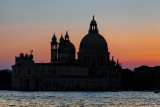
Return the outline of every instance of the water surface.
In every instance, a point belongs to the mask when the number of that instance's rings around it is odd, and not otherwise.
[[[6,107],[10,106],[11,107],[22,107],[26,106],[35,107],[55,107],[59,106],[60,107],[64,106],[73,107],[100,107],[117,106],[121,107],[135,106],[147,106],[145,107],[152,106],[160,106],[160,93],[156,94],[152,92],[137,92],[129,91],[123,92],[125,91],[119,92],[51,92],[45,91],[39,92],[41,91],[33,92],[13,91],[0,91],[0,105]]]

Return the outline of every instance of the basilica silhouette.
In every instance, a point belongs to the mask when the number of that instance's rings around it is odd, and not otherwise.
[[[53,34],[51,43],[51,62],[47,63],[34,63],[32,51],[30,55],[26,54],[20,53],[20,56],[15,58],[15,65],[12,66],[12,89],[17,90],[42,90],[65,91],[103,91],[107,90],[118,89],[122,87],[122,81],[121,83],[122,78],[121,73],[122,69],[117,59],[115,63],[113,56],[110,60],[110,53],[108,50],[108,46],[106,41],[103,36],[99,32],[97,23],[93,16],[89,29],[88,34],[84,36],[80,43],[79,48],[78,57],[79,58],[75,59],[75,53],[76,55],[75,46],[70,42],[68,31],[66,32],[65,36],[61,35],[59,43],[55,34]]]

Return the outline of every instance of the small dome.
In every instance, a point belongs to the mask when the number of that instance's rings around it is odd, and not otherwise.
[[[79,50],[81,51],[79,52],[108,52],[108,46],[106,40],[105,41],[104,37],[97,33],[90,33],[86,35],[81,41]]]
[[[75,53],[75,47],[72,43],[68,41],[64,41],[64,43],[60,45],[59,46],[59,52],[70,53]]]
[[[28,58],[28,54],[25,54],[25,58]]]
[[[23,58],[24,56],[24,54],[22,53],[20,53],[20,57]]]

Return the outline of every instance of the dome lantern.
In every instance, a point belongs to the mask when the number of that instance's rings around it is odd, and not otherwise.
[[[65,40],[69,40],[68,30],[67,32],[66,30]]]
[[[61,34],[60,42],[61,44],[64,40],[63,35]]]
[[[52,38],[53,43],[54,41],[55,43],[57,39],[55,35],[55,31]]]
[[[93,14],[93,18],[91,22],[90,23],[89,33],[99,33],[96,21],[94,20],[94,16]]]

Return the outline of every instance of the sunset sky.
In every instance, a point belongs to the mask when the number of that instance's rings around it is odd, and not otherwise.
[[[88,32],[90,22],[94,13],[95,19],[97,22],[100,34],[104,36],[108,44],[109,51],[116,61],[117,57],[123,68],[128,68],[132,69],[139,66],[143,65],[154,66],[160,66],[160,0],[0,0],[0,69],[11,69],[11,67],[15,62],[15,56],[17,56],[21,53],[29,53],[31,49],[35,51],[33,53],[35,62],[50,62],[50,44],[52,36],[54,32],[59,40],[61,32],[64,36],[67,29],[68,31],[71,42],[75,45],[77,53],[79,50],[79,45],[81,40]]]

